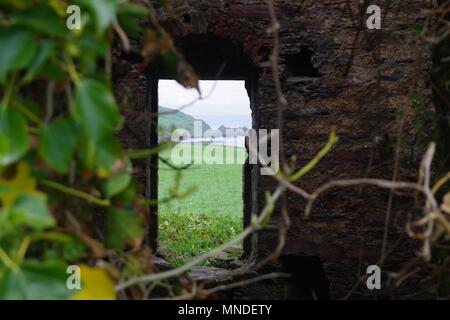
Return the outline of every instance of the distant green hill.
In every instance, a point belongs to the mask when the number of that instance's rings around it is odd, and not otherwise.
[[[159,109],[159,127],[163,128],[163,132],[162,136],[166,137],[170,136],[171,132],[175,129],[185,129],[189,131],[193,136],[194,128],[194,121],[197,120],[202,121],[203,128],[203,132],[211,128],[207,123],[202,120],[195,118],[181,111],[175,110],[160,106]]]

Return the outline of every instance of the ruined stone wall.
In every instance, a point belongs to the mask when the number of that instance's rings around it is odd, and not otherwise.
[[[381,33],[359,28],[359,18],[357,0],[353,2],[351,15],[345,1],[301,1],[302,5],[280,3],[279,7],[289,17],[283,25],[281,53],[282,58],[296,53],[304,47],[309,48],[313,54],[312,61],[321,77],[313,79],[290,77],[288,66],[282,66],[284,90],[289,103],[285,117],[285,138],[287,155],[297,154],[300,166],[310,160],[326,141],[331,127],[335,126],[340,139],[339,143],[321,164],[297,185],[311,191],[330,180],[364,177],[392,178],[394,151],[400,123],[399,112],[406,115],[405,138],[402,142],[401,167],[400,171],[402,179],[414,179],[418,165],[416,154],[409,154],[408,145],[418,154],[421,148],[414,145],[414,135],[410,130],[415,117],[411,112],[410,97],[413,91],[427,92],[427,73],[431,66],[428,51],[411,30],[421,24],[420,11],[427,5],[426,1],[394,1],[383,5],[383,25]],[[324,265],[325,272],[331,283],[332,297],[343,297],[357,282],[359,275],[364,275],[367,265],[379,264],[389,195],[386,191],[368,187],[356,188],[333,189],[319,199],[309,220],[302,219],[303,202],[298,195],[290,194],[287,201],[293,225],[284,252],[290,255],[319,257]],[[415,244],[405,240],[404,224],[409,214],[414,214],[411,198],[395,196],[389,227],[388,250],[400,245],[385,263],[385,270],[398,271],[403,263],[415,256]],[[274,105],[273,90],[269,78],[260,80],[259,107],[262,127],[273,125],[273,114],[270,110]],[[275,236],[268,233],[259,236],[260,250],[268,249]],[[270,179],[264,177],[260,186],[270,185]]]
[[[340,139],[333,151],[310,173],[297,184],[309,192],[330,180],[365,177],[392,178],[394,151],[401,122],[405,132],[401,141],[401,156],[399,178],[414,180],[423,145],[413,129],[417,118],[411,107],[411,94],[416,91],[424,93],[424,104],[431,109],[427,96],[429,89],[427,75],[431,67],[430,52],[412,31],[422,23],[422,10],[433,5],[433,1],[421,0],[381,1],[383,20],[381,31],[368,31],[361,17],[360,1],[328,0],[279,0],[275,2],[280,25],[280,72],[284,93],[288,101],[284,116],[285,155],[289,157],[296,154],[298,167],[308,163],[327,141],[331,128],[335,127]],[[320,258],[330,285],[331,297],[340,298],[348,293],[369,265],[379,264],[389,192],[371,187],[334,189],[322,196],[315,204],[312,216],[306,221],[303,216],[304,202],[297,194],[288,194],[288,207],[292,223],[284,251],[285,255]],[[272,46],[272,38],[266,31],[270,21],[267,8],[263,1],[251,0],[185,0],[173,2],[176,11],[171,15],[159,11],[162,23],[177,40],[192,34],[210,34],[232,40],[260,69],[253,115],[258,128],[276,128],[276,114],[277,102],[271,72],[267,62]],[[401,194],[395,194],[389,226],[388,250],[394,250],[384,264],[385,270],[396,271],[415,254],[416,244],[407,240],[404,231],[405,220],[415,213],[412,198]],[[257,250],[260,259],[272,251],[277,242],[277,231],[266,231],[259,232]],[[260,177],[258,184],[259,208],[263,205],[263,195],[266,190],[272,190],[277,182],[270,177]],[[139,65],[134,65],[130,75],[122,77],[122,81],[134,81],[144,69]],[[142,103],[140,96],[146,95],[133,93],[136,103]],[[385,289],[381,294],[391,294]]]

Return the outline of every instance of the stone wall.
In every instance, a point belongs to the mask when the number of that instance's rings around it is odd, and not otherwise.
[[[415,179],[423,145],[413,128],[418,117],[412,112],[410,95],[416,91],[424,93],[424,103],[430,110],[428,75],[431,65],[430,52],[412,30],[421,25],[423,18],[421,10],[433,5],[433,1],[419,0],[368,1],[360,8],[360,1],[328,0],[274,0],[281,25],[280,36],[280,72],[283,89],[289,104],[284,115],[285,154],[289,157],[296,154],[299,167],[311,160],[327,141],[331,128],[335,127],[340,139],[333,151],[309,174],[297,184],[309,192],[330,180],[365,177],[392,178],[394,151],[401,123],[404,131],[401,147],[399,178],[411,180]],[[331,297],[338,298],[345,296],[365,272],[367,266],[379,263],[389,196],[389,192],[371,187],[334,189],[322,196],[315,204],[312,216],[307,220],[303,218],[304,202],[297,194],[288,194],[288,206],[292,224],[283,254],[290,256],[319,258],[330,283]],[[272,38],[266,31],[270,21],[267,8],[263,1],[251,0],[182,0],[173,2],[175,10],[171,16],[160,10],[160,20],[169,33],[179,40],[193,34],[207,34],[230,40],[245,53],[259,70],[253,116],[258,128],[276,128],[276,113],[277,103],[271,72],[267,62],[272,46]],[[421,212],[414,211],[412,198],[402,194],[395,194],[390,218],[387,250],[393,252],[384,263],[384,271],[396,271],[416,253],[416,244],[407,240],[404,231],[405,220]],[[134,89],[132,105],[146,103],[142,85],[137,88],[136,82],[145,70],[143,64],[135,64],[120,79],[119,86],[127,82]],[[367,30],[361,16],[367,5],[381,2],[383,21],[381,32]],[[258,234],[257,252],[260,259],[269,254],[277,243],[277,232],[265,230]],[[276,183],[271,177],[260,177],[258,183],[258,206],[262,207],[265,190],[272,190]],[[363,289],[353,297],[362,297],[369,292]],[[385,295],[392,294],[391,289],[385,289],[377,294]]]

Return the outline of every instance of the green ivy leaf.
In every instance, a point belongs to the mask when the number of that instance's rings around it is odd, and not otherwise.
[[[127,158],[125,161],[126,168],[117,174],[111,177],[103,183],[103,192],[107,198],[111,198],[121,193],[129,187],[132,181],[132,175],[131,173],[133,169],[131,161]]]
[[[124,190],[128,187],[132,180],[132,176],[128,173],[124,173],[110,178],[104,184],[104,191],[106,198],[110,198],[118,194]]]
[[[78,156],[82,165],[83,165],[84,169],[88,169],[89,171],[93,171],[95,168],[96,163],[95,156],[95,142],[87,137],[83,135],[80,140],[84,141],[84,143],[80,143],[79,147]]]
[[[72,124],[68,118],[60,118],[51,124],[42,126],[40,132],[40,143],[39,150],[40,154],[47,164],[62,174],[67,173],[69,170],[72,157],[77,140],[77,137]]]
[[[29,144],[27,132],[27,124],[24,118],[17,110],[4,106],[0,106],[0,166],[10,165],[20,159],[27,151],[29,147]]]
[[[142,29],[139,25],[139,17],[144,17],[148,15],[148,9],[145,7],[137,4],[125,2],[119,7],[118,14],[119,15],[118,19],[121,26],[128,35],[132,36],[136,36],[141,33]]]
[[[84,143],[80,145],[80,158],[85,168],[91,171],[96,171],[97,175],[102,178],[107,178],[111,177],[111,174],[118,170],[114,167],[119,160],[120,162],[123,155],[123,150],[121,145],[116,136],[110,135],[109,137],[99,142],[86,138]]]
[[[24,79],[24,80],[28,82],[32,80],[41,69],[48,58],[52,52],[56,45],[55,41],[45,40],[41,42],[41,43],[36,57],[31,65],[28,69],[27,73]]]
[[[111,134],[120,126],[120,118],[114,98],[110,89],[103,84],[95,80],[89,79],[82,79],[77,86],[77,90],[74,113],[75,118],[83,127],[87,135],[92,139],[98,143],[110,138]]]
[[[25,194],[17,197],[8,212],[9,219],[14,226],[18,227],[22,226],[31,228],[35,230],[42,230],[54,226],[56,221],[49,211],[47,205],[47,197],[39,194]]]
[[[114,167],[117,161],[121,159],[122,153],[122,147],[120,143],[115,136],[111,136],[109,139],[97,144],[95,156],[97,165],[97,174],[101,177],[110,177],[112,171],[114,171]]]
[[[1,28],[0,33],[0,83],[5,83],[8,72],[18,70],[30,64],[34,58],[38,48],[38,42],[37,42],[34,34],[29,31],[13,28]]]
[[[95,19],[97,30],[99,33],[103,33],[108,27],[112,21],[116,14],[118,5],[118,0],[94,0],[96,1],[88,0],[79,0],[78,2],[82,5],[87,7],[91,9]]]
[[[66,267],[64,263],[56,261],[52,262],[42,262],[31,260],[27,260],[16,270],[8,269],[0,279],[0,300],[65,300],[70,298],[75,292],[68,289],[66,283],[67,278]]]
[[[63,37],[69,32],[65,24],[65,20],[58,16],[56,12],[51,8],[47,5],[42,4],[38,4],[27,10],[17,12],[17,13],[12,16],[12,21],[18,25],[26,27],[37,32],[43,33],[48,35],[55,36]]]
[[[107,226],[106,243],[109,248],[116,249],[123,249],[126,240],[134,238],[143,236],[143,230],[140,218],[135,213],[129,212],[125,210],[117,208],[109,208],[108,211],[107,222]]]
[[[66,79],[66,74],[61,70],[60,66],[50,60],[47,60],[45,64],[45,68],[40,68],[37,72],[36,77],[40,77],[53,79],[59,81],[65,81]]]
[[[123,15],[137,17],[144,17],[148,15],[149,13],[148,9],[146,7],[142,5],[129,2],[125,2],[119,7],[118,14]]]
[[[64,243],[63,246],[62,251],[64,259],[68,261],[75,262],[79,260],[85,253],[86,252],[86,248],[84,244],[78,237],[72,236],[72,240],[67,243]]]
[[[89,52],[97,58],[98,57],[103,57],[109,49],[109,43],[106,41],[101,41],[93,36],[88,34],[83,34],[78,40],[78,44],[80,45],[81,55],[82,56],[87,52]]]

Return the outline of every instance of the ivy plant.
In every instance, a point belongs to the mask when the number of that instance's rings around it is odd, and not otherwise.
[[[138,1],[98,0],[75,0],[70,2],[63,0],[0,0],[0,274],[0,299],[27,299],[114,298],[114,284],[124,279],[118,267],[99,268],[98,260],[108,265],[108,255],[128,256],[124,248],[132,246],[141,247],[144,230],[145,202],[139,192],[139,187],[133,176],[132,155],[118,140],[117,135],[124,121],[112,91],[112,82],[108,72],[112,47],[117,42],[116,33],[121,32],[139,35],[143,33],[138,21],[147,18],[150,9]],[[175,63],[181,63],[181,57],[173,47],[170,37],[157,25],[149,23],[142,50],[148,63],[158,55],[176,57]],[[67,267],[74,264],[82,266],[82,290],[70,290],[67,285]],[[78,5],[81,9],[81,29],[69,30],[66,25],[68,5]],[[98,232],[98,217],[106,217],[105,232]],[[186,85],[195,85],[195,77],[189,68],[184,71],[191,79]]]

